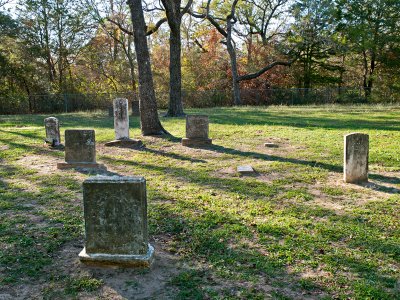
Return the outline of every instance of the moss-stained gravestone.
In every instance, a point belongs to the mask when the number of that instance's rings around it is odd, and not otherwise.
[[[57,118],[53,117],[49,117],[45,119],[44,120],[46,135],[45,142],[49,144],[53,147],[59,147],[61,146],[61,142],[59,126],[59,121]]]
[[[58,163],[57,166],[59,169],[76,168],[88,168],[105,169],[104,165],[98,164],[96,161],[95,133],[94,130],[65,130],[65,163]]]
[[[146,180],[142,177],[98,176],[85,180],[83,184],[83,193],[85,225],[85,232],[86,236],[85,247],[79,255],[81,261],[96,264],[120,265],[136,267],[149,267],[153,259],[154,249],[148,242],[147,213]]]
[[[344,136],[344,182],[349,183],[360,183],[368,181],[368,167],[369,145],[369,136],[366,134],[356,133],[352,133]]]
[[[212,140],[208,138],[209,132],[209,120],[208,116],[202,115],[186,115],[186,138],[182,138],[182,146],[195,146],[208,145],[212,144]]]

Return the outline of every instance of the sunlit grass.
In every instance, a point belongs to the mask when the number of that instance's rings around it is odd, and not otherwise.
[[[75,128],[95,129],[98,146],[98,160],[114,172],[125,175],[139,175],[147,178],[149,206],[148,211],[151,237],[168,236],[162,247],[186,261],[192,268],[171,279],[169,285],[179,291],[173,299],[264,299],[267,295],[276,299],[318,298],[361,299],[399,299],[400,291],[400,195],[400,108],[389,106],[318,106],[314,107],[267,107],[215,108],[187,111],[210,115],[210,135],[214,145],[206,149],[183,148],[177,139],[142,137],[146,147],[140,150],[106,149],[101,145],[114,138],[113,121],[103,112],[64,114],[57,115],[63,130]],[[50,150],[43,146],[44,134],[43,123],[44,115],[27,116],[0,116],[0,285],[9,289],[28,282],[53,282],[43,289],[43,295],[58,297],[76,297],[81,292],[92,293],[106,283],[97,278],[79,277],[73,278],[52,268],[56,263],[58,251],[68,242],[83,239],[83,214],[81,206],[81,182],[89,175],[70,171],[57,171],[54,162],[63,160],[63,152]],[[342,184],[343,135],[356,131],[370,134],[370,184],[361,186]],[[177,138],[185,136],[185,122],[183,118],[160,118],[166,129]],[[237,165],[251,164],[258,174],[242,177],[235,172]],[[131,118],[131,137],[140,137],[139,118]],[[280,148],[264,148],[265,141],[277,143]],[[47,173],[35,166],[49,164]]]

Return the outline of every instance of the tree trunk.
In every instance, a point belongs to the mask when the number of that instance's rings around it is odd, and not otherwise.
[[[181,80],[181,40],[180,23],[176,22],[175,26],[170,26],[170,62],[169,66],[170,80],[169,86],[170,84],[169,106],[168,111],[166,116],[171,117],[177,117],[185,115],[183,109],[182,101]]]
[[[147,44],[145,28],[146,28],[141,1],[142,0],[128,0],[128,4],[130,8],[134,35],[134,42],[138,65],[138,74],[140,101],[139,105],[140,107],[141,129],[143,135],[159,135],[167,133],[160,123],[158,115],[156,99],[154,90],[152,73],[151,69],[149,52]]]
[[[181,22],[182,18],[181,9],[181,0],[162,0],[162,2],[166,11],[167,21],[170,28],[170,36],[169,40],[170,52],[169,72],[170,76],[169,91],[169,107],[166,116],[171,117],[176,117],[185,115],[183,110],[182,101],[182,93],[181,89],[182,85],[181,80]]]
[[[365,99],[367,101],[371,94],[372,83],[372,79],[371,76],[373,72],[374,71],[369,69],[368,64],[368,60],[366,51],[363,51],[364,72],[363,77],[363,84]],[[371,59],[371,69],[374,65],[374,64]]]
[[[47,68],[49,80],[52,84],[53,83],[55,79],[55,75],[54,66],[52,63],[50,47],[50,43],[48,23],[47,4],[45,4],[47,3],[42,1],[41,5],[42,5],[43,20],[43,24],[44,28],[43,29],[44,33],[45,51]]]
[[[238,106],[242,104],[240,94],[240,87],[238,79],[237,62],[236,57],[236,53],[234,45],[232,39],[232,21],[230,17],[228,17],[227,20],[227,50],[229,54],[230,58],[231,65],[232,79],[232,89],[234,101],[234,105]]]

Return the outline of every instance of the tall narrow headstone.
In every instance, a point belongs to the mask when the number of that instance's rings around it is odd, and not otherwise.
[[[186,138],[182,138],[182,145],[185,146],[208,145],[212,143],[212,140],[208,138],[209,130],[209,120],[208,116],[202,115],[186,115]]]
[[[114,112],[114,122],[115,138],[116,140],[129,139],[129,124],[128,103],[128,99],[122,98],[118,98],[113,101]]]
[[[57,166],[59,169],[74,168],[97,168],[106,169],[103,165],[96,163],[95,130],[65,130],[65,163],[58,163]]]
[[[136,267],[149,267],[153,259],[154,249],[148,242],[146,180],[142,177],[100,176],[96,176],[85,180],[83,184],[83,195],[85,226],[85,246],[79,255],[81,261],[88,263],[131,266]]]
[[[369,145],[369,136],[366,134],[356,133],[352,133],[344,136],[344,181],[348,183],[359,183],[368,181],[368,167]]]
[[[45,138],[46,143],[50,143],[52,147],[56,147],[60,146],[61,142],[59,126],[59,122],[57,118],[53,117],[49,117],[45,119],[44,120],[46,135],[46,140]]]
[[[133,102],[132,100],[132,116],[138,116],[140,115],[139,102],[138,100],[134,100]]]
[[[129,118],[128,103],[128,99],[122,98],[118,98],[113,101],[114,107],[114,120],[115,140],[104,144],[107,146],[117,146],[126,147],[139,146],[143,143],[139,140],[129,138]]]

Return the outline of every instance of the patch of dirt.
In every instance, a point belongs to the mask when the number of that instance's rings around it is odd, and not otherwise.
[[[215,172],[214,171],[214,176],[221,178],[235,177],[238,173],[235,167],[228,167],[219,170]]]
[[[80,262],[78,256],[83,247],[83,241],[77,241],[66,244],[58,253],[55,259],[55,263],[49,269],[49,273],[57,269],[56,275],[63,276],[67,276],[71,278],[79,278],[87,276],[100,280],[104,283],[99,290],[92,292],[80,292],[77,299],[174,299],[173,295],[177,293],[173,287],[168,284],[172,278],[176,276],[186,268],[180,261],[179,257],[171,254],[164,250],[159,242],[151,242],[155,249],[155,260],[149,269],[142,269],[111,267],[100,267],[88,266]],[[62,282],[51,283],[47,282],[41,282],[35,285],[27,284],[17,286],[12,290],[4,291],[13,299],[42,299],[44,291],[49,291],[55,295],[62,294],[65,287]],[[2,292],[0,288],[0,296]]]
[[[97,295],[106,299],[146,299],[150,298],[159,299],[166,299],[172,291],[168,286],[168,282],[180,272],[181,268],[178,257],[165,252],[159,243],[155,243],[155,260],[150,269],[140,269],[110,268],[90,267],[85,265],[80,262],[77,256],[81,249],[74,246],[65,247],[62,252],[58,264],[60,269],[72,276],[80,275],[81,276],[89,275],[104,282],[104,284],[99,292],[94,295],[82,295],[81,299],[97,299]]]

